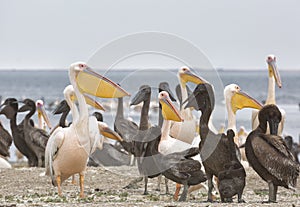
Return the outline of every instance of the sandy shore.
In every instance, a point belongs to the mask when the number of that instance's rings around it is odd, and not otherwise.
[[[243,197],[246,203],[238,204],[236,197],[233,204],[223,203],[209,203],[205,202],[207,198],[207,192],[203,189],[193,193],[189,198],[188,202],[174,202],[171,195],[166,195],[163,183],[161,192],[156,191],[157,178],[149,179],[149,195],[142,195],[144,183],[140,182],[137,189],[123,189],[130,181],[134,179],[134,176],[128,176],[132,173],[135,174],[136,169],[127,166],[108,168],[100,168],[89,167],[86,174],[85,187],[86,198],[82,199],[78,198],[79,192],[79,185],[73,185],[70,180],[64,183],[62,188],[63,192],[63,197],[58,197],[56,188],[51,185],[50,178],[42,175],[45,170],[41,168],[32,168],[16,166],[12,169],[0,169],[0,190],[0,206],[127,206],[162,206],[166,207],[177,206],[267,206],[300,206],[299,184],[296,192],[279,187],[278,194],[278,204],[262,204],[262,200],[267,200],[268,196],[268,190],[267,185],[251,168],[247,169],[247,183],[245,188]],[[170,190],[172,194],[175,189],[175,184],[169,181]]]

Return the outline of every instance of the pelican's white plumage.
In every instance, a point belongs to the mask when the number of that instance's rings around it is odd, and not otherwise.
[[[6,160],[4,158],[0,157],[0,169],[3,168],[12,168],[11,164]]]
[[[46,149],[45,158],[46,156],[46,173],[51,175],[52,181],[53,184],[58,186],[58,192],[61,196],[61,183],[72,175],[79,173],[80,177],[80,197],[84,197],[84,175],[89,155],[99,143],[97,139],[100,137],[96,117],[89,117],[87,104],[83,95],[81,92],[86,92],[92,95],[109,98],[109,97],[124,96],[129,94],[116,84],[104,77],[94,72],[83,62],[78,62],[71,65],[69,71],[69,76],[72,86],[68,86],[64,91],[65,98],[71,110],[73,121],[69,127],[65,128],[58,127],[50,137]],[[73,101],[74,97],[75,95],[79,104],[79,112]],[[104,91],[100,91],[102,87]],[[106,87],[109,89],[104,89]]]
[[[168,110],[167,107],[170,107],[169,111],[171,111],[176,114],[175,118],[177,118],[177,122],[182,120],[182,119],[177,110],[172,104],[168,93],[164,91],[162,91],[161,93],[160,91],[158,98],[162,105],[162,109],[163,117],[164,118],[162,127],[161,132],[161,139],[159,145],[158,151],[163,154],[169,154],[175,152],[179,152],[187,149],[191,147],[191,145],[187,143],[177,139],[173,138],[169,135],[170,131],[171,123],[172,118],[169,119],[166,117],[168,112],[164,112]]]
[[[196,125],[197,125],[195,117],[193,116],[192,109],[190,108],[185,108],[186,103],[185,103],[181,106],[180,113],[180,114],[183,120],[183,122],[173,122],[171,126],[169,131],[171,136],[188,144],[190,145],[183,145],[185,146],[190,146],[193,142],[195,136],[196,130]],[[180,85],[181,96],[181,100],[184,101],[188,98],[187,83],[188,82],[192,82],[196,84],[200,84],[206,81],[202,79],[193,73],[191,71],[188,67],[184,66],[184,67],[180,68],[178,72],[178,77]],[[172,143],[171,140],[170,143]],[[176,143],[175,140],[174,143]]]

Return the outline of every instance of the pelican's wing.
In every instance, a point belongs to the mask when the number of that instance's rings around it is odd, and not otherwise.
[[[176,168],[177,168],[179,172],[184,173],[189,173],[193,172],[198,171],[201,169],[201,165],[200,162],[199,162],[195,160],[190,159],[187,159],[179,161],[177,165],[176,164]]]
[[[9,148],[7,148],[7,146],[3,143],[1,141],[1,136],[0,139],[0,155],[5,156],[3,157],[8,157],[10,155],[9,152]]]
[[[263,135],[254,137],[252,141],[252,145],[254,153],[258,160],[265,169],[271,174],[278,179],[286,183],[287,186],[294,187],[296,183],[296,180],[299,174],[299,164],[294,161],[293,157],[281,138],[277,136]]]
[[[45,149],[46,146],[49,138],[49,136],[47,132],[41,129],[35,128],[33,129],[35,130],[31,130],[30,133],[30,137],[32,142],[36,145],[44,149]]]
[[[178,159],[190,158],[194,156],[195,156],[200,153],[199,148],[197,147],[193,147],[191,148],[190,148],[180,152],[176,152],[171,154],[166,155],[166,157],[170,157]]]
[[[11,136],[6,129],[4,129],[0,121],[0,155],[5,156],[3,157],[7,157],[11,154],[9,154],[9,149],[12,143],[12,138]]]
[[[8,131],[6,129],[2,128],[2,130],[0,127],[0,142],[5,146],[8,148],[11,146],[12,142],[12,138]]]
[[[54,175],[52,163],[56,156],[59,150],[63,143],[65,136],[64,130],[61,126],[54,131],[50,137],[46,146],[45,155],[45,163],[46,175],[51,175],[52,179]]]
[[[90,139],[91,145],[90,152],[87,152],[91,154],[92,153],[98,148],[101,150],[103,147],[103,143],[104,139],[102,135],[100,134],[98,126],[98,122],[95,116],[90,116],[89,119],[89,129]]]

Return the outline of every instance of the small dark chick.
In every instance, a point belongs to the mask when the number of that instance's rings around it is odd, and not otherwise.
[[[219,191],[221,198],[222,202],[232,202],[232,197],[237,194],[239,198],[238,197],[238,202],[243,202],[245,201],[240,198],[242,193],[245,186],[245,182],[246,174],[244,169],[239,162],[233,161],[232,162],[225,164],[224,167],[226,170],[222,171],[218,174],[219,184]]]

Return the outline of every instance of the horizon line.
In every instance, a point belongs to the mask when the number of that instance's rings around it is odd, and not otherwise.
[[[45,68],[0,68],[0,71],[38,71],[36,70],[45,71],[61,71],[68,70],[68,68],[52,68],[49,67]],[[213,68],[214,69],[221,72],[224,71],[258,71],[265,70],[265,68],[233,68],[215,67],[217,68]],[[111,68],[114,70],[130,71],[137,70],[146,70],[150,69],[157,70],[179,70],[176,68],[149,68],[140,68],[135,67],[131,68]],[[300,71],[300,68],[281,68],[280,71]],[[212,68],[199,68],[195,67],[191,69],[197,70],[199,69],[206,70],[211,70]],[[103,69],[95,68],[95,70],[98,70],[103,71],[108,69]]]

